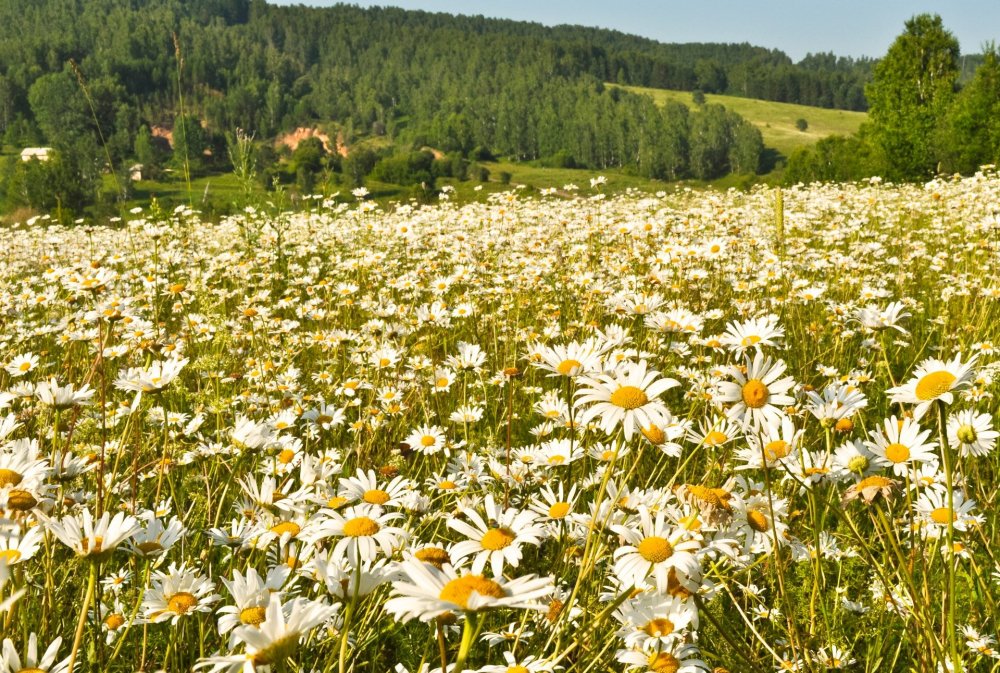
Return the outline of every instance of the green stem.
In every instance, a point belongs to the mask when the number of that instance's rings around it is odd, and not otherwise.
[[[85,598],[81,607],[73,644],[69,657],[67,671],[73,671],[78,650],[80,646],[86,621],[87,613],[94,596],[97,577],[97,562],[91,559],[89,575]]]

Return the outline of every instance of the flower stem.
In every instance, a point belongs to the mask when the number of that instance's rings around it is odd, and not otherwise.
[[[95,591],[97,576],[97,562],[91,560],[88,581],[85,598],[81,607],[73,644],[69,657],[67,671],[73,671],[77,653],[81,643],[88,610],[93,599]]]
[[[462,639],[454,668],[452,673],[461,673],[464,669],[466,661],[468,657],[475,634],[478,630],[479,615],[474,612],[466,613],[466,618],[463,627]]]

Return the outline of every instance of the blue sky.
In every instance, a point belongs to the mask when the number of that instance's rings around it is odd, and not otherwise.
[[[960,0],[931,2],[892,0],[836,0],[824,2],[793,0],[614,0],[602,2],[590,0],[496,0],[489,2],[450,0],[384,0],[370,2],[356,1],[350,4],[392,6],[430,11],[492,16],[537,22],[549,25],[566,23],[611,28],[667,42],[749,42],[756,45],[782,49],[797,61],[810,52],[831,51],[839,55],[880,57],[903,28],[904,21],[913,15],[926,12],[940,14],[946,27],[958,38],[964,53],[977,53],[985,41],[1000,40],[1000,0]],[[336,4],[333,0],[279,0],[277,4],[303,4],[325,6]]]

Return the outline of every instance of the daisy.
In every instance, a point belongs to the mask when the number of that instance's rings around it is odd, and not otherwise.
[[[583,342],[572,342],[568,344],[549,347],[537,343],[531,351],[533,356],[539,358],[532,363],[540,368],[550,372],[549,376],[573,378],[582,375],[586,375],[597,370],[603,350],[601,345],[591,338]]]
[[[746,357],[746,374],[737,366],[729,366],[726,371],[736,381],[725,381],[720,383],[715,401],[732,404],[725,412],[730,420],[742,422],[743,428],[760,428],[768,424],[779,425],[784,415],[783,408],[793,404],[795,399],[786,393],[796,384],[791,376],[781,378],[787,368],[782,360],[765,359],[762,353],[758,352],[752,360]]]
[[[796,429],[791,419],[783,416],[780,421],[768,420],[756,433],[748,433],[745,438],[750,447],[736,451],[737,459],[743,463],[736,468],[743,469],[771,468],[796,459],[803,431]]]
[[[4,368],[11,377],[15,378],[23,376],[38,368],[39,360],[38,356],[32,353],[26,353],[14,357]]]
[[[785,534],[788,527],[783,518],[787,516],[787,501],[761,493],[753,493],[733,500],[734,511],[731,532],[735,536],[744,538],[743,554],[771,553],[776,540],[779,546],[787,542]]]
[[[965,531],[978,520],[971,513],[975,507],[975,501],[966,499],[961,490],[954,490],[951,497],[951,505],[949,505],[949,497],[946,490],[930,488],[922,491],[914,506],[915,510],[920,522],[924,525],[924,530],[930,537],[939,537],[945,534],[950,524],[956,531]]]
[[[947,427],[947,434],[948,442],[952,449],[957,450],[962,457],[988,455],[995,447],[997,438],[1000,434],[993,429],[992,416],[986,413],[978,414],[973,410],[967,409],[951,415],[948,420]]]
[[[774,315],[769,315],[762,318],[757,318],[742,322],[732,322],[727,325],[726,331],[720,340],[721,344],[727,347],[736,354],[741,355],[748,349],[753,348],[760,354],[764,346],[779,347],[784,334],[784,329],[778,326],[778,317]]]
[[[436,425],[429,425],[425,424],[415,429],[403,442],[412,450],[427,455],[431,455],[442,451],[446,446],[446,442],[443,428]]]
[[[551,483],[543,487],[533,497],[529,505],[530,509],[549,521],[559,522],[571,515],[578,496],[576,484],[572,485],[567,495],[565,491],[565,485],[559,481],[557,490],[552,489],[556,484]]]
[[[161,392],[178,376],[180,372],[188,363],[188,359],[177,359],[172,358],[160,361],[153,361],[148,368],[131,368],[120,372],[118,378],[115,382],[115,387],[122,390],[153,394]]]
[[[477,673],[509,673],[512,671],[516,673],[552,673],[556,668],[555,664],[546,660],[531,655],[518,659],[512,652],[504,651],[503,656],[506,663],[502,665],[487,665],[479,669]]]
[[[0,653],[0,672],[5,673],[67,673],[69,669],[69,657],[57,662],[58,651],[63,639],[59,637],[52,641],[41,657],[38,656],[38,647],[37,636],[33,631],[28,638],[27,648],[23,659],[15,648],[12,640],[8,638],[3,641],[3,647]]]
[[[14,530],[0,530],[0,558],[10,567],[30,559],[37,553],[43,534],[42,527],[31,527],[23,535]]]
[[[853,320],[859,323],[869,330],[877,332],[892,328],[905,335],[910,333],[898,324],[902,319],[912,316],[901,302],[892,302],[884,309],[879,309],[875,304],[856,310],[852,316]]]
[[[279,591],[287,578],[290,570],[287,566],[279,566],[276,573],[269,572],[266,579],[261,577],[254,568],[249,568],[245,576],[238,571],[234,570],[232,582],[223,578],[222,581],[236,605],[227,605],[218,610],[218,630],[220,634],[227,634],[239,625],[259,626],[264,620],[271,594]],[[230,646],[236,644],[231,641]]]
[[[440,568],[415,560],[401,562],[399,570],[405,579],[392,582],[394,596],[384,603],[384,609],[394,616],[396,620],[406,622],[415,618],[427,622],[440,615],[452,612],[476,612],[496,608],[511,608],[544,611],[548,606],[538,600],[549,595],[553,589],[552,578],[530,575],[509,580],[502,577],[489,579],[479,574],[468,572],[459,573],[451,564],[445,564]]]
[[[922,430],[915,421],[905,418],[901,421],[894,416],[889,419],[885,419],[882,427],[873,429],[869,434],[870,438],[865,444],[874,455],[876,463],[885,467],[891,467],[894,474],[901,477],[906,475],[911,464],[929,462],[936,463],[937,458],[933,451],[937,446],[936,442],[926,442],[931,434],[930,430]]]
[[[54,377],[38,384],[35,389],[35,395],[41,403],[61,410],[76,406],[89,405],[96,391],[91,389],[87,383],[80,390],[75,390],[71,383],[61,387]]]
[[[144,595],[142,605],[145,617],[150,623],[160,623],[168,620],[175,624],[183,616],[196,612],[210,612],[212,604],[219,600],[220,596],[214,593],[215,583],[183,563],[181,565],[171,564],[166,572],[157,571],[153,572],[151,585]]]
[[[454,545],[451,554],[457,564],[467,557],[474,556],[470,572],[480,574],[488,563],[495,577],[500,577],[505,563],[517,568],[522,557],[521,547],[525,544],[539,545],[545,534],[545,528],[539,523],[534,511],[509,508],[501,510],[490,493],[485,499],[486,520],[475,509],[467,508],[461,511],[473,524],[454,518],[448,520],[447,526],[469,538]]]
[[[594,378],[586,377],[581,379],[581,389],[576,393],[581,404],[594,403],[583,411],[578,421],[583,426],[596,418],[600,418],[600,428],[609,435],[618,425],[622,426],[626,441],[631,440],[637,428],[660,424],[669,411],[658,398],[664,392],[680,384],[672,378],[660,378],[656,370],[647,370],[646,360],[641,360],[637,364],[627,365],[608,374],[598,374]]]
[[[696,555],[701,547],[700,538],[683,527],[675,527],[668,523],[664,511],[658,511],[654,518],[647,506],[641,503],[638,507],[638,521],[627,524],[618,524],[610,526],[627,544],[614,551],[614,572],[623,584],[644,585],[647,577],[653,576],[658,586],[668,586],[670,571],[675,571],[677,580],[695,590],[702,571]]]
[[[380,507],[369,505],[361,505],[348,508],[341,512],[327,508],[320,514],[326,518],[309,530],[307,539],[315,541],[329,537],[340,537],[332,551],[332,555],[337,556],[345,555],[351,563],[357,565],[359,560],[374,561],[378,556],[380,550],[387,557],[391,557],[403,544],[409,535],[405,529],[387,525],[391,522],[404,517],[399,513],[383,513]]]
[[[161,519],[153,517],[149,518],[145,528],[137,531],[129,542],[129,549],[137,555],[146,558],[162,556],[185,534],[186,529],[180,519],[175,516],[165,525]]]
[[[278,594],[272,594],[266,608],[263,621],[258,625],[244,625],[234,628],[233,637],[246,645],[246,654],[227,657],[240,663],[249,661],[250,667],[243,670],[260,670],[267,666],[281,662],[287,658],[299,654],[299,642],[314,629],[331,619],[339,609],[320,601],[297,598],[284,604]],[[215,666],[223,657],[204,659],[197,664],[196,668]]]
[[[678,643],[673,645],[649,650],[639,649],[626,649],[617,651],[615,657],[617,661],[626,664],[626,670],[644,673],[706,673],[711,670],[705,662],[697,658],[698,650],[695,645]]]
[[[138,519],[121,511],[112,518],[107,510],[96,522],[88,509],[83,509],[79,517],[71,515],[57,521],[39,516],[51,532],[64,544],[69,547],[79,556],[103,559],[112,554],[117,546],[141,530]]]
[[[972,382],[975,373],[974,366],[978,355],[974,354],[968,362],[963,363],[960,355],[947,362],[933,358],[924,360],[917,368],[910,380],[904,384],[887,390],[893,403],[916,404],[913,413],[914,419],[918,420],[923,416],[934,401],[939,400],[946,404],[952,404],[954,397],[952,392],[967,388]]]
[[[834,382],[827,385],[820,394],[811,390],[806,392],[807,401],[806,408],[824,427],[834,426],[842,432],[845,428],[839,422],[849,418],[867,406],[867,398],[858,388]]]
[[[698,623],[697,609],[693,601],[685,601],[673,596],[665,596],[655,592],[645,592],[623,603],[613,615],[623,627],[616,633],[627,646],[647,650],[669,645],[683,638],[688,627],[697,629]]]
[[[409,480],[401,476],[397,476],[387,484],[380,484],[374,470],[364,471],[359,467],[355,476],[339,479],[340,488],[338,494],[349,502],[356,502],[384,507],[391,507],[398,506],[400,500],[412,490],[413,486]]]

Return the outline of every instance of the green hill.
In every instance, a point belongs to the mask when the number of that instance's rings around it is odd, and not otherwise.
[[[849,135],[855,133],[867,117],[866,113],[822,108],[724,95],[705,94],[706,102],[720,104],[735,112],[759,128],[766,146],[774,149],[787,157],[794,149],[811,144],[824,137],[832,135]],[[625,90],[651,96],[657,104],[663,106],[667,100],[674,100],[694,108],[692,92],[641,87],[623,86]],[[796,127],[796,121],[801,118],[808,122],[807,131],[799,131]]]

